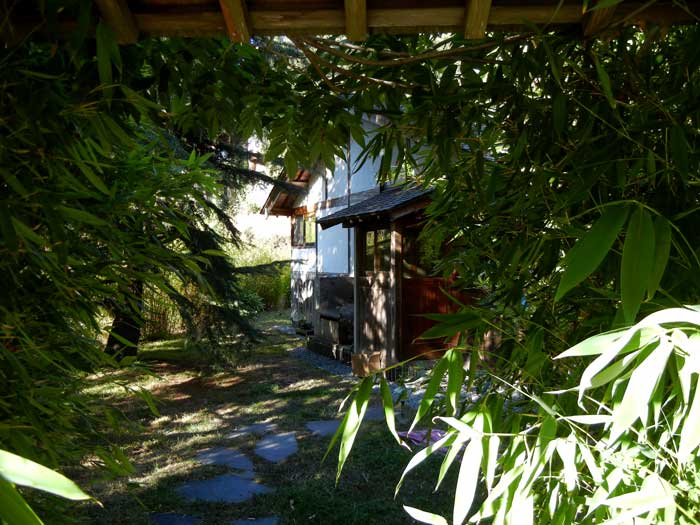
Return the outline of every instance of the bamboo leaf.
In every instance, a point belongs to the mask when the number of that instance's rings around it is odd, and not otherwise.
[[[580,415],[565,417],[564,420],[570,421],[581,424],[588,425],[602,424],[606,424],[611,422],[611,415],[598,414],[596,415]]]
[[[486,450],[487,459],[484,476],[486,484],[487,490],[491,491],[494,483],[500,443],[500,437],[497,435],[492,435],[488,437],[488,442]]]
[[[0,518],[3,523],[18,525],[43,525],[43,521],[39,518],[12,484],[0,476]]]
[[[85,162],[76,160],[76,164],[91,184],[101,192],[106,195],[110,196],[110,191],[102,180]]]
[[[0,205],[0,232],[2,235],[2,240],[6,247],[13,253],[18,247],[18,241],[16,232],[12,224],[11,214],[7,206]]]
[[[533,525],[534,503],[532,494],[525,494],[517,491],[512,500],[511,506],[506,515],[506,522],[510,525]]]
[[[452,445],[458,437],[458,434],[454,432],[449,432],[442,438],[416,453],[410,460],[405,468],[395,489],[395,495],[397,495],[407,474],[411,471],[436,451],[443,447]]]
[[[11,216],[11,222],[16,232],[20,237],[26,241],[30,241],[39,246],[43,246],[46,244],[45,240],[17,218]]]
[[[399,445],[409,448],[401,439],[396,430],[393,400],[389,386],[385,378],[381,377],[380,380],[380,389],[383,405],[386,422],[388,428],[392,435]]]
[[[603,353],[610,344],[622,337],[626,330],[625,328],[612,331],[590,337],[579,343],[555,357],[557,359],[575,357],[580,357],[596,355]]]
[[[588,509],[586,517],[593,513],[597,508],[604,504],[608,497],[617,487],[623,478],[623,470],[619,467],[612,470],[605,479],[604,483],[601,483],[588,501]]]
[[[461,434],[460,435],[451,446],[443,461],[439,472],[435,490],[438,490],[447,472],[459,453],[462,449],[464,444],[469,438]]]
[[[564,478],[564,482],[567,490],[570,493],[575,490],[578,479],[578,472],[575,459],[576,453],[576,443],[569,439],[558,439],[556,446],[556,450],[562,461]]]
[[[483,453],[483,439],[472,439],[466,447],[460,468],[455,494],[453,512],[453,525],[461,525],[465,520],[474,500],[480,471]],[[473,430],[477,432],[481,432],[483,428],[483,415],[479,414],[476,418],[473,424]]]
[[[595,483],[599,484],[603,482],[602,470],[597,464],[593,455],[587,445],[581,441],[578,441],[577,444],[582,457],[590,473],[592,478]]]
[[[658,475],[652,473],[645,478],[639,491],[632,492],[624,494],[608,499],[603,503],[607,506],[614,509],[633,509],[639,512],[634,515],[639,515],[653,509],[658,508],[662,508],[674,503],[672,494],[667,488]]]
[[[621,403],[614,408],[612,416],[612,425],[609,438],[609,443],[613,443],[638,419],[648,413],[649,407],[648,403],[656,387],[669,356],[673,349],[673,345],[667,340],[662,340],[658,345],[634,371],[631,376]]]
[[[604,350],[584,371],[579,382],[579,404],[585,390],[592,387],[592,380],[596,376],[623,351],[636,349],[634,344],[630,344],[636,337],[638,331],[650,328],[659,332],[658,326],[667,323],[687,323],[700,326],[700,312],[689,308],[669,308],[649,315],[637,324],[623,331],[623,335],[609,344]]]
[[[499,481],[490,493],[477,514],[470,518],[470,522],[475,522],[491,517],[496,511],[496,503],[498,499],[508,491],[511,491],[524,472],[526,459],[524,452],[517,456],[518,461],[518,465],[504,472]]]
[[[432,371],[432,375],[413,421],[409,429],[409,432],[413,430],[419,421],[429,412],[443,377],[448,367],[449,363],[445,356],[443,356],[434,367]]]
[[[611,108],[615,109],[616,105],[616,101],[613,94],[612,89],[610,78],[607,72],[604,68],[596,56],[594,59],[596,70],[603,92],[611,107]]]
[[[558,93],[554,98],[552,111],[553,125],[555,133],[560,136],[565,132],[567,121],[567,109],[566,105],[567,101],[566,96],[562,93]]]
[[[630,324],[634,322],[640,306],[644,298],[647,287],[651,279],[654,262],[654,229],[651,217],[644,209],[638,208],[630,219],[623,249],[621,269],[621,291],[622,305],[626,321]]]
[[[72,500],[80,500],[91,499],[91,497],[81,490],[74,482],[62,475],[44,466],[30,460],[4,450],[0,450],[0,476],[13,483],[24,486],[30,487],[57,495]]]
[[[647,300],[651,300],[654,296],[659,287],[669,259],[671,243],[671,228],[669,223],[664,217],[657,217],[654,222],[654,235],[655,243],[653,263],[647,288]]]
[[[98,72],[99,79],[104,88],[104,96],[110,101],[112,94],[113,75],[111,58],[112,52],[111,49],[115,41],[114,36],[110,28],[104,22],[99,22],[96,29],[96,49]]]
[[[678,452],[678,461],[682,463],[695,458],[693,454],[700,444],[700,385],[696,385],[692,403],[683,423],[683,426],[681,431]]]
[[[484,322],[480,319],[473,319],[469,320],[466,320],[460,323],[440,323],[430,328],[421,334],[419,338],[422,339],[432,339],[436,338],[449,337],[466,330],[470,330],[479,326]]]
[[[86,211],[59,205],[56,209],[68,218],[79,222],[96,226],[103,226],[108,224],[107,222]]]
[[[404,505],[403,507],[406,512],[414,519],[422,523],[433,525],[448,525],[448,522],[441,516],[427,512],[423,511],[419,509]]]
[[[611,364],[591,379],[591,388],[597,388],[621,377],[630,364],[640,355],[641,350],[636,351],[626,355],[621,359]]]
[[[336,478],[337,483],[345,463],[350,453],[368,405],[373,383],[373,376],[369,376],[363,380],[357,394],[348,409],[343,425],[343,434],[339,449],[339,457]]]
[[[584,236],[580,238],[567,254],[562,263],[565,269],[560,281],[555,297],[555,301],[559,301],[565,294],[580,283],[596,270],[610,250],[620,231],[627,217],[628,211],[625,207],[606,207],[601,216]]]
[[[448,382],[446,394],[448,409],[448,415],[455,415],[457,412],[462,387],[465,375],[464,370],[464,362],[462,354],[458,349],[453,348],[447,352],[448,366]]]
[[[586,12],[591,12],[596,10],[611,7],[619,4],[624,0],[600,0],[587,10]]]
[[[670,134],[670,148],[672,158],[680,174],[682,180],[687,183],[689,168],[689,158],[688,145],[683,127],[677,125],[672,128]]]

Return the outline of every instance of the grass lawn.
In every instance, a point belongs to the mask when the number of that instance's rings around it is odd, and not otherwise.
[[[278,515],[282,524],[399,524],[412,523],[402,509],[403,503],[448,515],[454,479],[447,478],[444,489],[433,493],[440,462],[439,458],[410,475],[396,500],[393,490],[411,454],[397,447],[382,422],[366,422],[337,487],[335,483],[336,450],[325,463],[321,461],[330,438],[315,437],[303,426],[306,421],[332,418],[354,381],[331,375],[291,356],[286,351],[299,345],[301,340],[270,330],[272,325],[286,322],[285,314],[263,314],[258,323],[266,338],[229,367],[212,367],[204,354],[184,349],[181,340],[144,345],[140,353],[141,367],[92,377],[86,391],[109,400],[112,406],[124,413],[132,424],[112,435],[112,440],[122,448],[136,471],[120,478],[106,477],[97,457],[85,461],[88,468],[76,480],[103,504],[76,504],[74,514],[81,523],[118,524],[147,524],[151,513],[174,512],[199,516],[202,524],[222,524],[237,519]],[[276,490],[240,504],[193,503],[180,498],[174,489],[182,482],[212,477],[229,471],[224,467],[198,464],[193,458],[199,450],[216,446],[231,446],[243,451],[255,464],[255,479]],[[226,436],[238,427],[261,421],[275,422],[281,431],[296,431],[300,451],[281,464],[272,464],[252,453],[257,438],[249,435],[232,439]],[[115,379],[124,385],[149,391],[156,400],[159,415],[153,415],[139,393],[112,384]]]

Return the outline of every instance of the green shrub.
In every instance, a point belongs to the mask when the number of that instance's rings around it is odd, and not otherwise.
[[[262,305],[261,310],[278,310],[288,307],[290,303],[291,285],[291,269],[288,263],[282,263],[273,269],[273,273],[247,275],[242,278],[240,284],[243,292],[256,295],[259,299]]]

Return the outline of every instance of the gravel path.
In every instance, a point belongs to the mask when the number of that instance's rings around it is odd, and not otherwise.
[[[300,359],[316,367],[324,370],[332,374],[344,377],[352,377],[351,367],[348,365],[331,358],[317,354],[302,346],[289,350],[289,355],[295,358]]]

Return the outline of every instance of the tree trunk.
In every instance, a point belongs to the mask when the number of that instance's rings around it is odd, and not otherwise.
[[[118,359],[131,356],[137,356],[137,348],[141,335],[143,304],[143,281],[137,281],[129,287],[129,293],[134,299],[134,301],[129,301],[125,304],[117,305],[114,310],[114,317],[111,328],[109,337],[105,347],[105,352]],[[122,341],[127,341],[134,346],[128,345]]]

